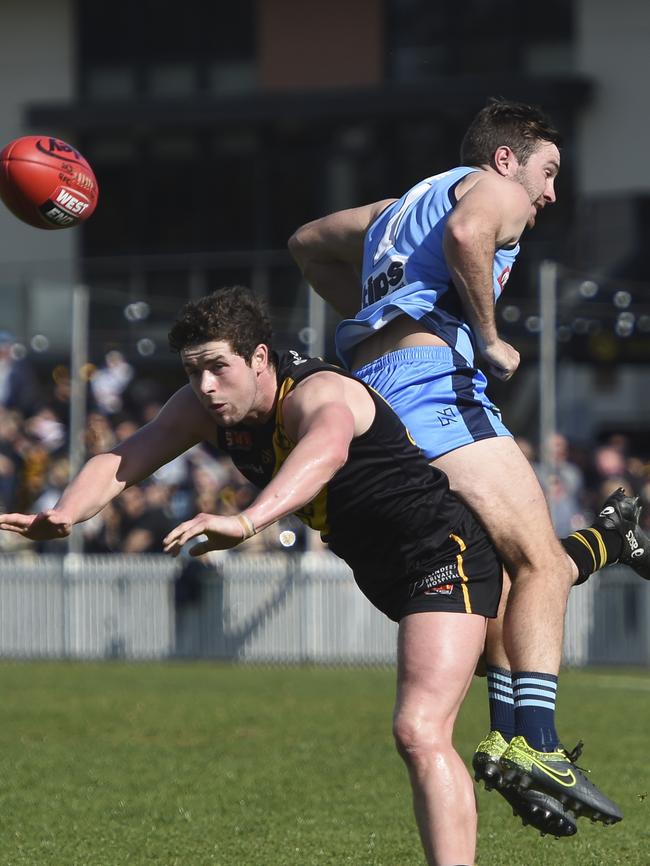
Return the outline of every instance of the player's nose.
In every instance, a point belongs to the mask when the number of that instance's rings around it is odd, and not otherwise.
[[[544,194],[544,199],[549,203],[555,203],[556,199],[556,194],[553,180],[550,180],[547,184]]]
[[[201,374],[200,383],[200,389],[201,393],[207,394],[212,393],[215,389],[215,378],[213,374],[208,370],[203,370]]]

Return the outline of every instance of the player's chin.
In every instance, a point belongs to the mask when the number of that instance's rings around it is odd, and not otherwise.
[[[234,417],[230,415],[223,415],[215,414],[214,419],[218,427],[229,428],[236,426],[240,421]]]

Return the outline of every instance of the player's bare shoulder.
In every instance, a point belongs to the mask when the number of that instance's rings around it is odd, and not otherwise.
[[[472,200],[491,200],[495,206],[517,208],[527,211],[530,205],[530,197],[523,186],[509,177],[505,177],[492,170],[480,169],[469,174],[459,183],[456,189],[456,197],[460,202],[464,197],[467,204]]]
[[[331,406],[345,407],[354,417],[354,435],[358,436],[367,431],[374,418],[375,412],[374,402],[366,386],[354,377],[343,375],[332,370],[323,370],[314,373],[298,383],[285,400],[285,420],[287,409],[290,417],[296,422],[306,414]]]
[[[530,197],[524,186],[511,178],[500,175],[494,171],[481,169],[468,175],[458,186],[456,193],[458,201],[449,221],[452,226],[458,222],[476,221],[485,227],[493,227],[497,240],[498,246],[511,244],[517,242],[526,225],[531,209]]]

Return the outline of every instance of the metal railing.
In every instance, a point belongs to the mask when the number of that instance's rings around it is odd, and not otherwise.
[[[373,608],[356,587],[349,569],[332,555],[323,553],[250,555],[226,554],[210,568],[161,556],[81,555],[27,557],[0,555],[0,656],[13,658],[146,659],[185,658],[213,658],[265,663],[392,664],[395,658],[396,626]],[[566,664],[650,664],[650,587],[626,568],[609,568],[572,592],[568,607],[564,659]]]

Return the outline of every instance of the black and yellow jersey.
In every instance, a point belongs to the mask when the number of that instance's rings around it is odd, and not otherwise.
[[[412,440],[399,418],[380,395],[360,382],[371,395],[375,406],[375,418],[366,432],[352,440],[347,461],[313,501],[295,514],[309,525],[318,530],[333,552],[349,563],[364,593],[368,583],[378,584],[417,579],[431,574],[445,558],[455,564],[463,541],[453,534],[459,525],[464,525],[468,511],[449,491],[447,477],[431,466]],[[229,455],[242,474],[260,489],[272,479],[296,444],[287,434],[283,421],[283,401],[297,384],[316,372],[329,371],[345,377],[356,378],[344,370],[317,359],[303,357],[296,352],[288,352],[277,359],[278,395],[274,413],[267,423],[258,427],[242,425],[218,430],[218,447]]]

